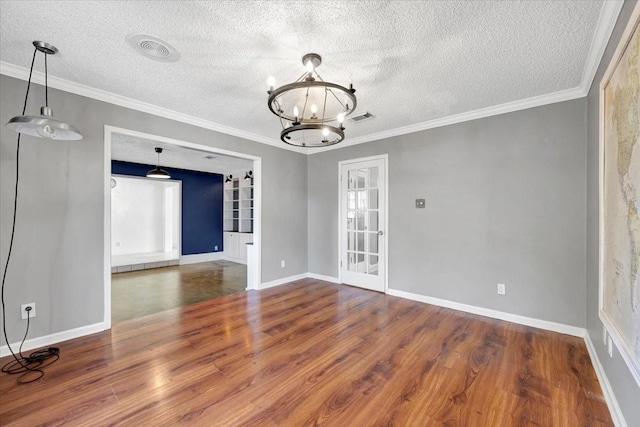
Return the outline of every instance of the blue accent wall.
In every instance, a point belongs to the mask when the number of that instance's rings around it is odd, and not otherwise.
[[[214,247],[218,245],[218,252],[223,250],[223,175],[165,167],[162,168],[171,174],[171,179],[182,181],[182,255],[216,252]],[[111,165],[113,174],[136,176],[144,177],[149,170],[153,169],[156,165],[148,165],[112,160]]]

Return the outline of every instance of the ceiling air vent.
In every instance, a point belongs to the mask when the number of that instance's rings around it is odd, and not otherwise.
[[[374,117],[371,113],[367,112],[364,112],[366,113],[357,116],[351,117],[349,120],[353,122],[359,123],[360,122],[374,118]]]
[[[127,41],[133,48],[146,57],[159,61],[166,62],[174,62],[178,60],[180,56],[176,49],[170,44],[158,38],[152,36],[141,34],[134,35],[127,36]]]

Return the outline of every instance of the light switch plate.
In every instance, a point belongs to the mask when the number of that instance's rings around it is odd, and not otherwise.
[[[415,207],[418,208],[425,208],[425,199],[416,199],[415,202]]]

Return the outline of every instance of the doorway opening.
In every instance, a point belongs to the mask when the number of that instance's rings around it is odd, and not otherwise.
[[[147,283],[148,288],[159,290],[142,310],[141,315],[148,314],[145,310],[174,308],[172,298],[181,301],[184,305],[239,290],[261,288],[261,161],[259,157],[208,146],[105,125],[104,272],[104,321],[107,328],[115,321],[132,317],[120,308],[112,313],[114,297],[121,301],[141,299],[134,289]],[[206,224],[193,230],[194,220],[180,217],[194,214],[192,210],[175,208],[181,203],[196,206],[185,190],[187,179],[184,174],[209,175],[215,180],[209,197],[218,198],[219,212],[224,211],[225,218],[233,213],[224,195],[231,170],[236,178],[241,173],[251,175],[250,237],[243,236],[245,241],[241,252],[227,253],[226,223],[222,243],[223,222],[220,216],[217,221],[221,224],[212,240],[200,231]],[[146,178],[138,172],[131,172],[140,176],[129,176],[130,171],[152,163],[153,157],[148,155],[155,145],[163,148],[162,166],[176,170],[173,184],[168,180],[157,180]],[[123,208],[124,196],[136,198],[138,206],[146,206],[143,212]],[[137,219],[134,224],[146,223],[142,229],[131,232],[132,225],[121,221],[126,214]],[[133,190],[118,186],[132,183],[136,187],[146,187],[146,193],[130,194]],[[125,163],[127,177],[111,173],[120,171]],[[153,217],[149,210],[162,214]],[[148,239],[132,240],[142,235]],[[176,288],[175,283],[186,285]],[[175,226],[177,220],[182,226]],[[139,203],[143,199],[149,203]]]

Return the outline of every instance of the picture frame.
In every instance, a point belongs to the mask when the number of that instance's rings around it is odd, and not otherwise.
[[[640,63],[640,4],[636,4],[624,32],[600,83],[599,92],[599,297],[599,317],[612,340],[625,361],[636,382],[640,388],[640,140]]]

